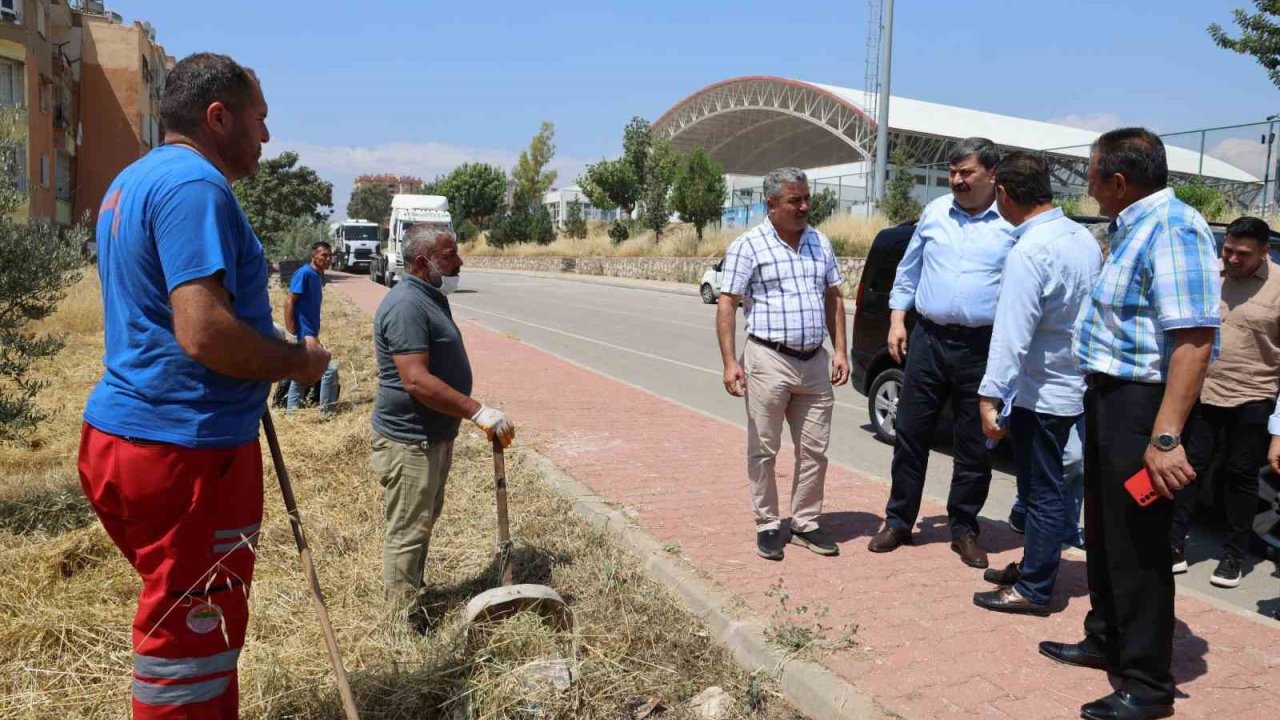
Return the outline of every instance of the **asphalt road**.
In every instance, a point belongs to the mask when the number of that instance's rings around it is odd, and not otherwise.
[[[725,393],[714,326],[715,306],[702,304],[691,285],[687,295],[669,284],[653,285],[632,281],[604,282],[464,269],[462,289],[450,298],[456,315],[611,377],[738,426],[745,426],[744,402]],[[1209,585],[1219,539],[1206,531],[1195,536],[1187,549],[1192,571],[1178,578],[1182,586],[1247,612],[1272,611],[1280,604],[1280,576],[1272,562],[1259,561],[1240,587],[1226,591]],[[892,448],[876,440],[869,427],[866,398],[847,385],[837,389],[829,456],[832,460],[874,477],[889,478]],[[1016,495],[1010,457],[998,453],[990,494],[983,515],[995,520],[1005,519]],[[926,494],[945,502],[952,466],[945,442],[941,442],[929,461]],[[738,349],[745,338],[739,315]],[[883,507],[862,509],[882,515]]]

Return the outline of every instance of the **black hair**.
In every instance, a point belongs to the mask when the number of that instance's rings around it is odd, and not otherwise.
[[[1003,157],[995,168],[996,184],[1003,187],[1009,198],[1019,206],[1031,206],[1051,202],[1053,197],[1050,180],[1049,166],[1046,160],[1039,154],[1023,151],[1013,151]]]
[[[311,249],[313,253],[321,248],[332,251],[332,247],[329,242],[325,241],[317,241],[312,244]]]
[[[1247,238],[1264,245],[1270,245],[1270,229],[1266,222],[1259,218],[1248,216],[1243,216],[1231,222],[1226,229],[1226,236],[1233,238]]]
[[[1145,128],[1131,127],[1114,130],[1103,134],[1093,143],[1092,152],[1096,157],[1097,173],[1106,179],[1121,174],[1128,183],[1140,189],[1153,191],[1163,189],[1168,184],[1168,171],[1165,147],[1160,137]]]
[[[165,130],[187,135],[195,134],[203,122],[207,108],[215,102],[220,102],[233,111],[239,110],[250,99],[256,80],[253,71],[238,64],[230,56],[211,53],[196,53],[181,59],[167,76],[160,106],[160,117]]]

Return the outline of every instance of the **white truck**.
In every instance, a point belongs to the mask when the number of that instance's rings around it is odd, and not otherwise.
[[[347,219],[330,225],[330,236],[333,253],[333,268],[340,271],[362,270],[368,271],[374,256],[379,249],[379,228],[376,223],[361,219]]]
[[[407,230],[416,225],[425,223],[453,232],[447,197],[435,195],[395,194],[392,199],[388,238],[370,264],[370,280],[392,287],[404,271],[403,239]]]

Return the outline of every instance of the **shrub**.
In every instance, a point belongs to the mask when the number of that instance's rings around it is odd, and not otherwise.
[[[829,218],[836,212],[838,206],[838,198],[833,191],[827,188],[812,197],[810,205],[809,225],[817,226]]]

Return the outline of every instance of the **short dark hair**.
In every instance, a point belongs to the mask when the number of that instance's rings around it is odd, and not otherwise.
[[[948,157],[948,163],[953,164],[959,163],[969,156],[976,156],[980,163],[989,171],[1000,162],[1000,153],[996,146],[991,140],[980,137],[969,137],[958,142],[953,146]]]
[[[1091,151],[1097,158],[1096,164],[1099,175],[1108,178],[1118,174],[1123,175],[1128,183],[1144,190],[1160,190],[1168,185],[1168,171],[1165,147],[1160,137],[1145,128],[1131,127],[1114,130],[1103,134],[1093,143]]]
[[[166,130],[187,135],[194,134],[200,127],[207,109],[213,102],[221,102],[233,111],[239,110],[251,95],[256,79],[253,71],[238,64],[230,56],[211,53],[196,53],[181,59],[167,76],[160,106],[161,121]]]
[[[313,253],[318,250],[322,248],[332,251],[332,247],[329,242],[325,241],[317,241],[312,244],[311,249]]]
[[[1003,157],[997,165],[995,171],[995,183],[1003,187],[1010,200],[1021,206],[1031,206],[1051,202],[1053,197],[1048,163],[1040,154],[1024,151],[1013,151]]]
[[[1234,238],[1247,238],[1265,245],[1270,245],[1270,229],[1266,222],[1259,218],[1248,216],[1243,216],[1231,222],[1226,229],[1226,236]]]

